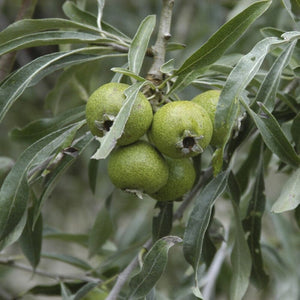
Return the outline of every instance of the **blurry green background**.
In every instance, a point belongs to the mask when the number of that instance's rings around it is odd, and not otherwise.
[[[15,161],[27,145],[23,143],[18,143],[10,139],[9,132],[16,127],[22,127],[33,120],[52,116],[58,112],[74,106],[84,104],[89,94],[99,86],[110,81],[114,74],[110,68],[123,66],[125,59],[115,59],[85,64],[72,75],[63,92],[59,96],[59,108],[54,110],[47,103],[48,94],[55,86],[56,79],[61,75],[61,71],[47,77],[37,85],[27,90],[11,109],[0,126],[0,156],[9,156]],[[113,187],[106,175],[106,161],[101,161],[99,166],[96,192],[94,196],[89,188],[88,175],[88,167],[89,159],[97,147],[96,141],[74,164],[62,178],[43,208],[44,223],[49,226],[68,233],[87,233],[93,224],[98,211],[112,191]],[[175,57],[177,65],[202,44],[227,20],[254,1],[206,0],[175,0],[174,13],[172,23],[172,41],[187,44],[186,50],[178,52],[171,52],[167,58]],[[146,239],[145,233],[151,234],[151,221],[155,202],[151,199],[146,198],[142,201],[116,190],[113,194],[112,204],[113,220],[115,228],[114,242],[121,248],[125,245]],[[140,22],[149,14],[160,14],[161,0],[107,0],[103,19],[133,37]],[[283,30],[291,30],[293,26],[292,20],[284,9],[280,1],[273,1],[272,7],[250,28],[242,39],[230,49],[230,52],[247,53],[262,36],[258,29],[267,26],[277,27]],[[13,294],[19,294],[37,283],[53,283],[53,281],[21,271],[0,267],[0,287]],[[166,274],[159,284],[163,289],[171,290],[182,284],[183,273],[188,267],[183,258],[180,246],[170,251],[170,259]],[[86,248],[45,238],[43,245],[43,252],[71,254],[86,261],[88,254]],[[65,18],[61,8],[64,0],[39,0],[32,18]],[[0,0],[0,30],[14,22],[22,1],[18,0]],[[14,70],[42,55],[59,50],[57,46],[28,48],[18,52]],[[70,274],[77,273],[78,270],[64,264],[42,258],[39,268],[52,272]],[[268,200],[270,203],[276,199],[280,191],[280,183],[286,180],[286,175],[273,175],[267,179]],[[216,215],[227,227],[231,214],[230,204],[223,200],[217,203]],[[251,287],[245,299],[274,299],[272,295],[259,295]],[[92,13],[97,13],[96,0],[76,1],[85,7]],[[183,99],[191,99],[200,90],[190,87],[180,94]],[[15,255],[20,253],[17,245],[5,250],[5,254]],[[152,60],[147,58],[143,71],[145,75]],[[223,276],[219,286],[228,286],[227,276]],[[267,236],[271,226],[267,221],[265,225]],[[223,294],[218,299],[227,299],[227,295]],[[47,299],[35,295],[32,299]],[[94,258],[90,263],[95,264],[99,258]],[[171,299],[181,299],[179,295]],[[31,295],[23,298],[31,300]],[[185,224],[179,223],[179,228]],[[228,270],[223,269],[225,275]]]

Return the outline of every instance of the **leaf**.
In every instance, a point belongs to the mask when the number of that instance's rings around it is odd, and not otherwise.
[[[262,110],[263,114],[257,114],[252,110],[242,101],[243,104],[249,114],[255,123],[265,143],[272,153],[276,154],[282,161],[292,166],[292,167],[296,167],[300,165],[300,158],[297,154],[294,149],[291,145],[288,140],[274,116],[268,111],[262,103],[260,103],[260,107]]]
[[[131,289],[127,298],[131,300],[134,299],[139,299],[146,296],[149,293],[161,276],[166,266],[168,257],[168,251],[174,244],[182,242],[181,238],[174,236],[168,236],[162,238],[155,243],[150,250],[146,255],[144,261],[143,266],[140,272],[132,278],[129,284]]]
[[[25,19],[15,22],[7,27],[2,31],[0,33],[0,46],[8,41],[32,34],[36,32],[40,32],[48,30],[61,29],[68,29],[89,30],[95,33],[99,33],[99,30],[95,27],[88,26],[84,24],[64,19],[56,18],[47,18],[43,19]]]
[[[99,35],[74,31],[47,31],[45,32],[28,34],[18,38],[6,41],[6,42],[0,45],[0,55],[10,52],[26,48],[40,46],[51,45],[64,44],[68,44],[87,43],[87,44],[94,43],[92,44],[101,43],[108,43],[117,42],[113,39],[100,37]]]
[[[47,239],[56,239],[62,241],[66,241],[64,242],[70,243],[72,242],[81,246],[87,247],[88,243],[88,236],[85,234],[72,234],[58,231],[58,230],[51,228],[47,228],[43,233],[43,237]]]
[[[56,284],[52,285],[36,285],[26,292],[26,294],[41,295],[50,295],[54,296],[57,295],[57,296],[61,295],[61,288],[60,284]],[[65,282],[65,285],[71,292],[76,293],[79,289],[85,285],[85,283],[83,282]]]
[[[163,73],[167,74],[173,72],[175,70],[174,63],[174,59],[170,59],[170,60],[166,62],[160,67],[160,71]]]
[[[230,173],[228,180],[228,185],[231,196],[232,204],[234,212],[235,226],[235,241],[233,249],[231,254],[232,272],[232,276],[230,290],[230,300],[238,300],[242,299],[245,294],[249,284],[251,271],[251,257],[247,242],[245,238],[245,233],[242,224],[240,214],[239,203],[241,197],[237,180],[233,174],[234,173]]]
[[[111,235],[113,230],[113,226],[110,215],[108,211],[105,207],[102,207],[102,208],[98,213],[92,229],[89,235],[89,240],[88,244],[89,252],[89,257],[91,257],[98,253],[101,247]]]
[[[50,170],[50,173],[47,174],[45,183],[44,187],[35,207],[35,213],[36,219],[40,213],[42,206],[51,193],[58,182],[63,173],[67,172],[66,171],[76,159],[87,147],[94,139],[91,133],[87,133],[87,134],[83,136],[76,141],[73,146],[76,150],[77,156],[66,155],[66,153],[63,158],[59,163],[58,166],[54,165],[54,170]]]
[[[45,76],[61,68],[65,68],[67,66],[89,61],[104,58],[105,56],[94,55],[97,53],[107,51],[102,47],[91,47],[87,49],[77,49],[67,52],[52,53],[38,58],[21,68],[8,78],[0,87],[0,121],[3,119],[8,110],[29,85],[34,85]],[[94,53],[92,54],[79,54],[83,52]]]
[[[42,244],[42,238],[43,224],[42,215],[40,214],[34,227],[33,226],[33,220],[34,216],[33,211],[33,206],[28,211],[28,215],[26,225],[22,234],[19,241],[22,251],[30,263],[34,270],[36,268],[40,261],[41,248]]]
[[[85,117],[85,106],[80,106],[71,109],[55,117],[51,118],[47,118],[36,120],[30,123],[21,129],[13,129],[10,135],[13,140],[27,142],[32,143],[41,138],[52,132],[57,130],[71,123],[81,120]]]
[[[280,213],[291,210],[295,209],[300,203],[300,168],[297,168],[284,185],[281,190],[281,193],[279,197],[273,205],[271,211],[275,213]]]
[[[179,76],[178,77],[171,90],[173,92],[178,89],[181,89],[188,85],[202,72],[203,68],[208,66],[220,58],[229,47],[241,37],[246,30],[270,5],[272,1],[257,1],[226,23],[203,45],[186,60],[175,74]]]
[[[156,16],[154,15],[150,15],[145,18],[141,23],[133,39],[129,49],[128,56],[129,70],[138,75],[140,72],[148,45],[151,35],[155,26],[156,20]]]
[[[76,300],[84,299],[83,297],[86,295],[96,287],[99,283],[98,283],[91,282],[87,283],[76,292],[73,299]],[[98,294],[96,299],[100,299]],[[104,292],[103,295],[104,296],[105,296]],[[102,297],[102,292],[101,295]]]
[[[281,74],[283,70],[287,65],[292,54],[297,41],[293,41],[281,54],[276,60],[267,74],[259,88],[255,101],[256,102],[258,101],[264,103],[265,107],[270,111],[272,111],[274,107],[275,103],[276,95],[278,88]]]
[[[89,183],[92,193],[95,194],[97,182],[98,176],[99,161],[92,159],[89,160],[88,171]]]
[[[66,285],[62,282],[60,282],[61,292],[62,300],[72,300],[74,299],[71,294],[71,292]]]
[[[63,10],[67,17],[79,23],[80,24],[85,24],[90,27],[96,29],[99,33],[99,29],[97,25],[97,20],[96,16],[90,13],[79,8],[75,3],[70,1],[66,1],[63,5]],[[118,37],[125,40],[130,40],[126,35],[114,27],[109,24],[105,22],[101,21],[101,27],[103,31],[109,33]]]
[[[300,22],[300,5],[299,0],[282,0],[282,2],[284,5],[286,9],[292,18],[298,26],[299,28]]]
[[[0,251],[16,242],[20,237],[23,231],[27,221],[27,212],[25,212],[20,220],[13,230],[0,242]]]
[[[116,72],[130,77],[140,82],[142,82],[146,80],[142,77],[138,75],[137,75],[131,71],[127,70],[129,69],[123,68],[115,67],[111,69],[114,72]]]
[[[115,146],[119,137],[122,135],[124,128],[139,91],[146,82],[142,82],[136,83],[125,90],[126,100],[119,112],[108,133],[102,138],[97,138],[101,144],[99,148],[96,152],[92,157],[92,159],[104,159],[108,156]]]
[[[264,175],[263,166],[263,147],[261,146],[261,150],[257,168],[256,176],[254,186],[252,190],[252,195],[248,205],[247,213],[242,223],[247,239],[248,245],[252,259],[252,264],[251,277],[254,281],[257,287],[262,288],[266,287],[269,280],[268,275],[264,272],[263,261],[260,244],[261,228],[261,222],[265,207],[266,198],[265,197]]]
[[[166,202],[158,201],[155,206],[155,211],[159,210],[160,211],[153,216],[152,227],[152,235],[153,241],[155,241],[165,236],[169,235],[172,229],[173,211],[173,202]]]
[[[254,139],[256,140],[251,141],[251,145],[249,150],[248,151],[246,159],[243,162],[236,175],[236,179],[238,183],[240,189],[240,193],[242,194],[246,191],[249,186],[250,181],[252,178],[251,176],[255,170],[256,165],[259,158],[261,139],[262,138],[258,137]]]
[[[226,187],[227,183],[228,174],[223,172],[207,184],[203,190],[196,196],[196,201],[193,209],[190,216],[184,233],[183,246],[183,250],[185,259],[191,264],[194,269],[195,277],[197,284],[197,272],[201,257],[202,253],[202,249],[204,236],[208,227],[212,209],[213,204],[218,197],[222,195]]]
[[[249,53],[241,58],[229,75],[220,95],[220,98],[216,110],[214,127],[219,133],[221,138],[223,138],[222,145],[217,145],[220,147],[215,154],[218,164],[215,163],[216,167],[214,172],[217,173],[221,170],[221,166],[223,159],[220,157],[223,157],[224,147],[229,139],[235,123],[236,123],[237,117],[239,110],[239,100],[242,93],[258,71],[265,57],[270,50],[270,46],[281,44],[288,43],[294,39],[299,38],[298,32],[289,32],[284,35],[282,40],[275,38],[267,38],[257,43]]]
[[[1,188],[2,183],[9,172],[13,166],[14,165],[14,161],[11,158],[3,156],[0,156],[0,186]]]
[[[300,150],[300,111],[295,118],[294,118],[291,129],[291,133],[294,141],[296,145],[296,148],[299,154]]]
[[[78,123],[70,127],[59,130],[49,135],[38,141],[26,149],[21,155],[5,179],[0,191],[0,240],[6,237],[17,225],[25,212],[29,190],[28,192],[27,171],[33,164],[44,160],[64,142],[67,137],[80,127],[83,123]]]
[[[92,268],[88,263],[83,260],[73,256],[69,255],[60,254],[46,253],[42,253],[41,255],[43,258],[50,259],[62,262],[87,271],[92,270]]]
[[[99,30],[102,30],[101,20],[102,20],[104,6],[105,4],[105,0],[97,0],[98,6],[97,22],[97,27],[98,25]]]

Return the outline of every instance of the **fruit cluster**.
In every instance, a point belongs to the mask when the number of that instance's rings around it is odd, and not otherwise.
[[[146,193],[159,201],[172,201],[180,198],[191,189],[194,183],[196,174],[191,157],[198,155],[211,143],[215,146],[218,142],[218,135],[214,132],[213,125],[215,112],[220,93],[214,90],[200,94],[190,101],[176,101],[165,104],[153,115],[152,107],[146,97],[140,92],[136,99],[122,134],[117,143],[118,147],[111,152],[108,167],[108,175],[115,186],[124,190],[139,193]],[[120,83],[108,83],[97,89],[90,97],[86,106],[86,118],[89,129],[96,136],[103,137],[109,130],[126,99],[123,92],[130,86]],[[139,139],[147,133],[147,141]]]

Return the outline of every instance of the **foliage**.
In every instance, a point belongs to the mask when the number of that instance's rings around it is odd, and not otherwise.
[[[181,36],[176,17],[185,29],[186,47],[180,42],[170,42],[168,34],[161,36],[156,27],[163,28],[170,19],[173,1],[138,1],[134,4],[121,1],[112,9],[104,0],[92,1],[64,1],[62,9],[66,17],[25,19],[13,22],[0,32],[0,67],[10,60],[14,52],[23,53],[44,47],[50,51],[40,53],[21,66],[17,64],[0,82],[1,155],[0,160],[0,282],[9,282],[9,266],[16,282],[26,275],[17,269],[36,272],[31,284],[25,287],[0,283],[0,298],[8,299],[22,295],[60,296],[64,299],[83,299],[91,290],[109,294],[106,299],[218,299],[224,296],[234,300],[259,298],[264,299],[300,299],[299,269],[295,263],[299,261],[300,185],[300,113],[299,83],[300,45],[300,6],[298,0],[267,1],[225,1],[212,5],[207,1],[174,1],[174,40]],[[213,126],[221,133],[221,142],[217,147],[210,145],[202,155],[193,158],[197,176],[193,189],[177,202],[157,202],[146,194],[141,199],[114,188],[107,178],[107,160],[123,130],[139,91],[146,95],[154,110],[171,101],[190,100],[197,94],[212,89],[221,89]],[[131,85],[125,92],[126,100],[108,133],[103,138],[94,138],[87,128],[84,110],[90,94],[98,87],[109,82],[122,82]],[[202,14],[212,7],[214,16],[227,14],[228,20],[218,24],[214,23],[215,17],[203,24],[200,18],[183,19],[183,15],[197,8]],[[45,82],[53,87],[42,93],[45,106],[35,112],[32,102]],[[133,31],[128,34],[103,20],[111,20],[117,24],[122,13]],[[158,78],[149,77],[149,67],[161,54],[164,61],[156,71]],[[77,204],[85,225],[80,227],[73,211]],[[141,7],[146,15],[137,22],[135,10]],[[53,270],[42,271],[48,260],[55,262]],[[71,273],[63,271],[65,263],[71,267]],[[38,276],[49,278],[46,282],[39,281]],[[156,35],[156,48],[151,46]],[[72,202],[67,199],[72,189]],[[208,32],[201,31],[204,25]],[[199,23],[193,27],[194,19]]]

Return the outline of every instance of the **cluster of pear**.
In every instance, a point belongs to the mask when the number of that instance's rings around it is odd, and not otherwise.
[[[200,94],[190,101],[176,101],[165,104],[153,114],[152,106],[143,93],[139,92],[125,126],[123,133],[117,142],[117,146],[110,155],[108,165],[108,174],[113,184],[120,189],[136,193],[146,193],[158,201],[173,201],[180,198],[191,189],[194,183],[196,174],[191,157],[198,155],[211,143],[216,143],[216,135],[213,128],[214,116],[219,97],[220,91],[212,90]],[[90,97],[86,106],[86,114],[87,124],[90,130],[95,136],[102,137],[108,132],[126,99],[124,92],[129,86],[122,83],[108,83],[97,89]]]

